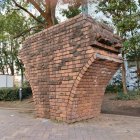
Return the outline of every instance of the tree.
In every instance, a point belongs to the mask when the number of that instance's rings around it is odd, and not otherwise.
[[[71,18],[81,13],[83,11],[81,9],[69,6],[68,5],[68,9],[64,9],[62,12],[62,15],[68,17],[66,18]]]
[[[140,88],[140,33],[136,33],[138,34],[133,35],[130,39],[125,42],[125,47],[130,49],[127,49],[127,53],[126,57],[129,61],[136,62],[136,65],[137,71],[136,71],[138,79],[137,84],[138,88]]]
[[[130,38],[130,33],[132,37],[132,31],[138,30],[139,24],[138,18],[139,20],[138,14],[139,16],[138,6],[135,0],[129,0],[125,1],[121,0],[116,1],[112,0],[106,0],[99,3],[99,9],[106,15],[112,18],[112,21],[116,29],[118,35],[119,35],[125,40],[129,38]],[[123,90],[125,94],[127,93],[126,82],[126,73],[124,63],[123,61],[122,68],[122,74]],[[126,47],[124,45],[124,48],[122,50],[122,55],[124,59],[127,51]]]
[[[9,11],[9,7],[11,10],[11,7],[15,7],[19,8],[19,9],[24,11],[24,12],[28,13],[30,17],[31,17],[41,25],[45,27],[43,28],[47,28],[54,25],[58,23],[55,13],[56,11],[57,2],[58,4],[59,0],[19,0],[21,1],[17,0],[6,0],[1,2],[1,7],[3,7],[7,6],[7,7]],[[79,8],[84,0],[62,0],[64,4],[65,3],[69,3],[71,7]],[[38,20],[38,18],[35,14],[35,13],[30,12],[28,9],[29,5],[34,7],[36,9],[43,20],[42,22],[39,18]],[[16,8],[13,9],[16,10],[14,9],[18,10]],[[11,5],[9,6],[6,5]]]
[[[17,55],[18,57],[18,51],[20,46],[20,42],[22,39],[23,38],[18,38],[14,39],[15,36],[24,30],[27,29],[27,23],[25,21],[24,17],[23,17],[18,13],[14,11],[3,15],[0,15],[1,16],[0,21],[0,28],[1,32],[0,33],[0,58],[1,56],[0,65],[0,71],[4,74],[9,74],[14,75],[15,73],[15,68],[18,69],[22,69],[21,64],[17,63],[19,62]]]
[[[23,69],[23,68],[20,62],[17,57],[18,53],[18,50],[20,46],[20,42],[28,35],[32,32],[32,33],[37,32],[47,27],[47,28],[57,23],[58,22],[55,16],[56,4],[57,6],[58,0],[41,0],[43,1],[37,0],[1,0],[0,3],[0,9],[1,13],[0,22],[0,31],[1,29],[0,36],[0,42],[1,40],[0,47],[0,54],[1,58],[0,63],[0,70],[3,74],[8,73],[10,68],[10,74],[14,75],[15,71],[15,66],[17,70]],[[75,0],[71,1],[67,0],[62,1],[65,3],[70,3],[69,10],[74,9],[76,10],[75,15],[79,14],[78,10],[77,9],[81,6],[82,0]],[[33,13],[29,10],[29,6],[31,6],[37,10],[39,14]],[[23,11],[30,15],[29,16],[28,18],[24,17],[22,13]],[[27,18],[31,24],[27,25],[26,21]]]

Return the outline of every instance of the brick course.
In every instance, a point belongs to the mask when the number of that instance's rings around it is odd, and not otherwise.
[[[26,76],[30,83],[33,93],[33,97],[35,104],[37,115],[39,117],[43,117],[57,120],[61,120],[69,123],[82,120],[91,118],[99,115],[103,96],[106,87],[109,81],[120,65],[121,61],[118,56],[121,45],[121,40],[118,36],[114,35],[112,30],[106,26],[100,23],[96,22],[91,18],[87,16],[83,15],[79,15],[75,17],[55,26],[49,28],[26,39],[22,48],[19,54],[25,66],[26,70]]]

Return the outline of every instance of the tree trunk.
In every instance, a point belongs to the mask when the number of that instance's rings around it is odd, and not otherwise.
[[[55,0],[51,0],[50,3],[51,10],[50,8],[51,12],[51,17],[53,24],[54,25],[58,23],[58,19],[57,21],[55,13],[56,11],[57,1]]]
[[[140,81],[139,72],[140,66],[139,65],[139,61],[140,60],[136,59],[136,64],[137,72],[138,84],[138,89],[140,89]]]
[[[10,71],[11,71],[11,75],[14,76],[14,66],[13,65],[9,65]]]
[[[6,69],[6,73],[9,74],[8,68],[9,69],[7,64]]]
[[[123,56],[122,54],[123,58],[122,69],[122,79],[123,89],[123,93],[126,94],[127,94],[127,90],[126,81],[126,71],[125,67],[124,54],[122,52]]]
[[[88,14],[88,4],[87,0],[83,0],[82,3],[82,13],[86,14],[87,16]]]
[[[24,70],[22,66],[22,64],[20,65],[21,73],[21,87],[23,87],[24,79]]]
[[[5,72],[3,66],[0,71],[1,71],[4,76],[5,74]]]

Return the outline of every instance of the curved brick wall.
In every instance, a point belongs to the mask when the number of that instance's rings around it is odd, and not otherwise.
[[[91,18],[84,15],[79,15],[65,22],[58,25],[52,27],[34,35],[25,40],[24,45],[19,54],[25,66],[26,70],[26,76],[30,83],[32,88],[35,105],[38,117],[44,117],[52,119],[60,120],[68,122],[73,122],[94,117],[100,113],[101,104],[105,89],[109,81],[121,64],[121,60],[118,58],[119,50],[121,46],[121,40],[118,36],[114,35],[111,29],[104,25],[100,24],[96,22]]]

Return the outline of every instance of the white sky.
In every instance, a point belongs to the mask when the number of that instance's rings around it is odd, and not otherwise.
[[[108,18],[101,12],[96,13],[97,9],[97,5],[99,5],[94,2],[93,4],[89,3],[91,4],[88,4],[88,14],[92,17],[98,21],[103,22],[103,21],[107,21],[109,25],[113,27],[114,29],[111,18],[112,17]],[[62,9],[67,9],[68,8],[68,4],[62,4],[62,2],[59,2],[56,9],[56,17],[58,18],[59,22],[62,22],[66,20],[66,17],[63,17],[61,11],[62,13]],[[32,12],[37,14],[38,16],[38,12],[32,7],[30,7],[30,11],[32,11]],[[94,1],[92,0],[91,0],[89,1]],[[139,1],[137,0],[136,0],[137,2]]]
[[[107,16],[103,16],[105,15],[101,12],[96,13],[95,11],[97,10],[97,6],[96,8],[97,4],[93,3],[95,4],[89,4],[88,7],[88,14],[94,18],[95,19],[99,21],[104,21],[104,20],[109,22],[110,25],[112,23],[111,18],[109,19],[105,17]],[[66,17],[63,17],[61,13],[62,9],[67,9],[68,8],[68,4],[60,4],[62,3],[58,4],[56,11],[56,15],[61,22],[66,20]]]

